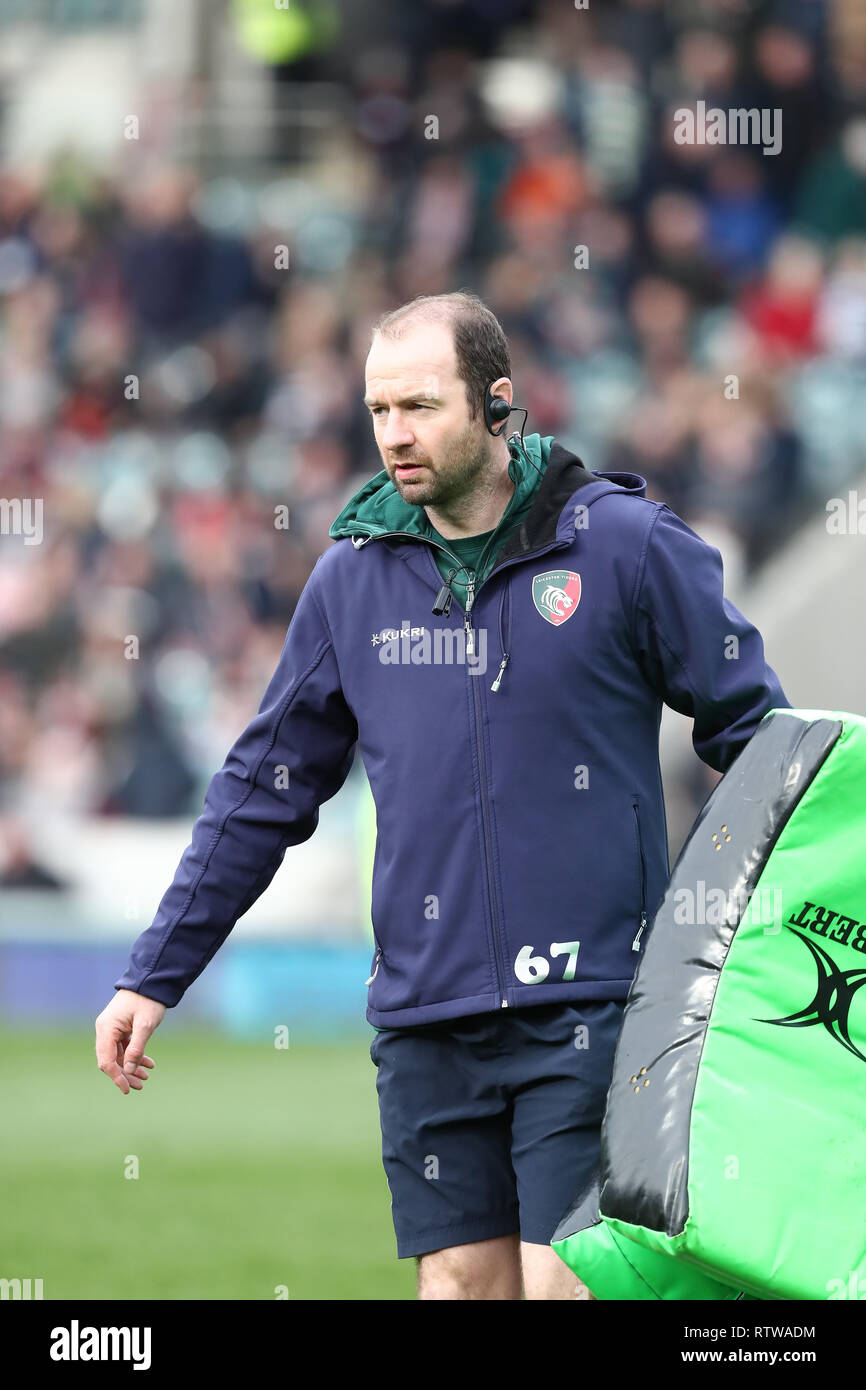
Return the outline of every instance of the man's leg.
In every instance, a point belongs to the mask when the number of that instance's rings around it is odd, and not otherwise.
[[[509,1154],[511,1143],[511,1107],[500,1083],[500,1032],[497,1014],[379,1032],[369,1051],[377,1069],[383,1160],[390,1190],[398,1256],[419,1258],[419,1296],[425,1299],[519,1299],[521,1295],[518,1197]]]
[[[593,1300],[593,1295],[549,1245],[521,1242],[521,1255],[524,1289],[526,1300]]]
[[[519,1300],[521,1296],[521,1267],[519,1250],[520,1238],[516,1235],[470,1243],[431,1252],[418,1258],[418,1296],[420,1300]]]
[[[600,1158],[600,1134],[616,1042],[621,1026],[624,1003],[594,1002],[531,1007],[509,1013],[509,1088],[513,1104],[511,1160],[517,1178],[525,1294],[527,1299],[589,1299],[589,1292],[550,1246],[550,1240],[573,1199],[595,1172]]]
[[[527,1300],[592,1300],[592,1294],[565,1264],[551,1247],[525,1242],[514,1236],[443,1249],[418,1258],[418,1298],[424,1300],[520,1300],[524,1291]]]

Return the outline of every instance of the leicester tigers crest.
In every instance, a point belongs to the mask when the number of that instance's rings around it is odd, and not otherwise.
[[[572,616],[579,603],[581,591],[581,582],[579,574],[569,571],[554,571],[535,576],[532,585],[532,595],[535,606],[541,615],[554,626],[559,626]]]

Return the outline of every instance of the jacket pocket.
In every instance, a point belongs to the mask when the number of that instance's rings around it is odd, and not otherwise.
[[[640,912],[638,930],[632,944],[632,951],[639,951],[641,946],[641,938],[646,926],[647,919],[646,902],[646,867],[641,830],[639,798],[633,795],[632,806],[634,819],[635,837],[639,866],[640,888]]]

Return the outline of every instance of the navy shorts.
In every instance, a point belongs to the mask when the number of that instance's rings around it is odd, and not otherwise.
[[[369,1053],[376,1066],[385,1169],[391,1194],[398,1258],[416,1256],[451,1246],[514,1234],[531,1243],[548,1244],[559,1222],[600,1161],[600,1130],[625,1001],[591,1001],[507,1009],[419,1026],[382,1030],[373,1040]]]

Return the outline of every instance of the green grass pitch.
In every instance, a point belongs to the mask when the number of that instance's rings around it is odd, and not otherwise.
[[[332,1047],[275,1049],[271,1038],[251,1044],[161,1025],[148,1049],[156,1064],[142,1091],[125,1096],[97,1070],[91,1024],[74,1033],[0,1030],[0,1277],[42,1279],[44,1299],[274,1300],[278,1286],[287,1287],[289,1299],[345,1300],[414,1298],[414,1261],[397,1261],[386,1178],[382,1169],[375,1075],[364,1040]],[[125,1177],[132,1155],[138,1160],[138,1179]]]

